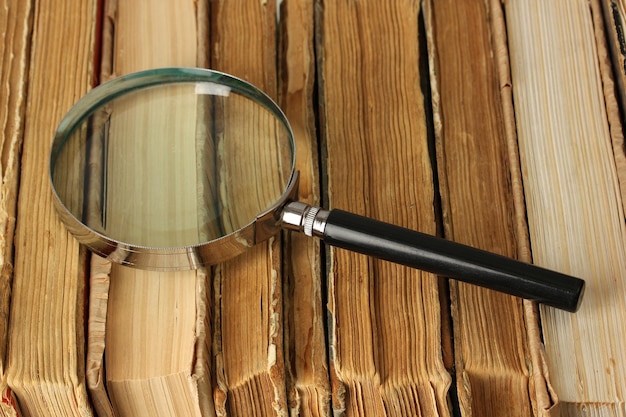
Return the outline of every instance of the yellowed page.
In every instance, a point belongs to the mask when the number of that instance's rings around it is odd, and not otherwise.
[[[426,113],[420,79],[429,75],[420,73],[419,22],[420,3],[415,1],[365,2],[325,2],[320,16],[320,85],[322,101],[322,134],[325,139],[330,206],[432,234],[436,234],[433,173],[427,141]],[[451,379],[443,364],[441,348],[441,313],[437,276],[338,249],[329,249],[329,318],[331,374],[334,412],[350,416],[373,415],[451,415],[446,398]]]
[[[442,124],[436,126],[437,164],[443,210],[445,238],[513,258],[517,256],[516,231],[514,227],[514,212],[505,129],[505,113],[500,92],[495,49],[492,11],[484,1],[429,1],[433,16],[428,25],[432,28],[433,88],[436,82],[435,114]],[[524,311],[521,299],[463,283],[451,282],[451,303],[454,330],[456,387],[461,413],[465,415],[506,415],[529,416],[532,412],[529,376],[532,370],[528,365],[530,354],[526,336]]]
[[[85,1],[71,5],[64,1],[36,2],[34,13],[34,22],[21,168],[17,223],[15,239],[15,265],[10,317],[7,375],[9,385],[16,395],[24,416],[52,415],[73,416],[93,416],[85,384],[85,346],[84,330],[86,315],[85,307],[86,263],[85,253],[61,223],[56,214],[49,185],[48,169],[50,145],[54,130],[64,114],[76,100],[90,89],[94,80],[94,71],[97,16],[97,1]]]

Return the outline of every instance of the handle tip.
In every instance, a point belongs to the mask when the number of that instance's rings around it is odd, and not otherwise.
[[[580,281],[580,285],[576,294],[576,296],[572,305],[573,308],[569,311],[573,313],[577,312],[579,309],[581,305],[583,298],[584,292],[585,294],[586,285],[585,281],[581,279]]]
[[[581,305],[585,291],[586,285],[585,281],[578,278],[570,277],[567,292],[557,299],[549,300],[538,300],[540,303],[567,311],[567,312],[574,313],[578,311]]]

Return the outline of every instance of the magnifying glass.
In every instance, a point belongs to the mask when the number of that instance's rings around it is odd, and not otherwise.
[[[283,112],[267,95],[249,83],[221,72],[192,68],[160,68],[123,76],[102,84],[80,99],[62,120],[55,134],[50,154],[50,176],[57,209],[63,222],[75,237],[92,251],[114,262],[148,270],[176,270],[193,269],[222,262],[271,237],[284,228],[322,239],[325,243],[539,302],[572,312],[578,309],[586,283],[580,279],[432,236],[335,209],[330,211],[297,202],[298,171],[295,166],[295,146],[292,130]]]

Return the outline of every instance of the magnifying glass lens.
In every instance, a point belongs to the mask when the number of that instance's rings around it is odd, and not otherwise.
[[[280,200],[289,182],[293,168],[294,150],[290,131],[280,116],[233,85],[200,80],[186,81],[182,76],[180,81],[161,82],[146,86],[131,82],[127,89],[118,87],[113,95],[102,95],[102,101],[85,103],[77,112],[76,123],[68,123],[64,138],[53,152],[51,175],[53,186],[60,201],[76,220],[97,233],[133,247],[169,248],[194,246],[226,236],[250,224],[257,216]]]

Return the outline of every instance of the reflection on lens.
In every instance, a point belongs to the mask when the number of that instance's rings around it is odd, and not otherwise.
[[[293,168],[293,145],[289,130],[281,118],[234,85],[198,80],[177,81],[174,76],[159,84],[130,88],[112,93],[108,99],[84,110],[79,122],[69,128],[53,153],[51,173],[54,188],[61,202],[75,218],[93,230],[114,240],[134,246],[166,248],[196,245],[216,239],[238,230],[251,223],[255,217],[278,201],[286,188]]]

